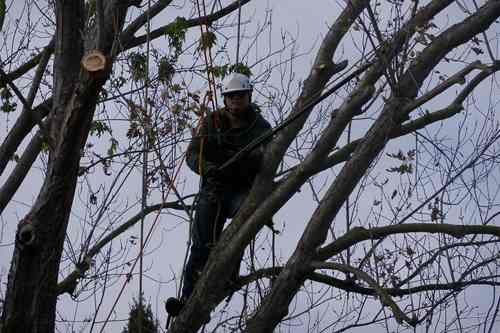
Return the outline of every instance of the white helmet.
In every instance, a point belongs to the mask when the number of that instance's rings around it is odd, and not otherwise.
[[[252,85],[250,84],[249,77],[243,74],[237,73],[231,73],[224,81],[222,91],[222,95],[223,95],[227,93],[239,91],[252,91]]]

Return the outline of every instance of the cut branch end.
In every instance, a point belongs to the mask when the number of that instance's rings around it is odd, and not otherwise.
[[[91,73],[97,73],[103,70],[106,66],[106,57],[100,51],[96,50],[93,50],[88,53],[82,58],[82,65],[85,69],[86,70]]]

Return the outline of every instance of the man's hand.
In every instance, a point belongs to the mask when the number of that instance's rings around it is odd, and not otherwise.
[[[223,178],[220,171],[216,165],[212,163],[206,163],[205,166],[202,177],[208,186],[207,191],[209,201],[218,202],[221,197],[221,194],[223,190],[223,184],[222,180]]]
[[[222,174],[219,169],[217,165],[213,164],[215,163],[206,162],[204,168],[203,175],[205,178],[218,179],[222,178]]]

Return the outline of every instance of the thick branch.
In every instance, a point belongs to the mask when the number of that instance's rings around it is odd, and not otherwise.
[[[198,26],[201,24],[210,24],[238,9],[239,3],[243,6],[252,0],[242,0],[240,1],[236,1],[224,8],[212,14],[205,16],[186,20],[186,28]],[[139,17],[137,22],[134,22],[130,27],[125,30],[120,39],[126,50],[143,44],[147,41],[148,36],[144,35],[133,38],[133,34],[140,28],[139,22],[144,21],[144,17]],[[151,31],[148,39],[153,40],[165,35],[165,34],[174,23],[170,23],[170,24]],[[169,3],[172,1],[165,1]]]
[[[42,147],[43,137],[39,131],[32,139],[22,156],[18,161],[14,169],[6,181],[0,189],[0,216],[3,211],[14,195],[25,178],[39,154]]]
[[[436,122],[450,118],[461,112],[463,108],[462,104],[465,100],[474,90],[480,83],[493,74],[500,70],[500,61],[483,70],[473,78],[457,96],[450,105],[443,109],[428,113],[416,119],[407,122],[391,133],[391,139],[403,136],[414,132]],[[323,162],[317,164],[311,171],[314,174],[325,170],[343,162],[347,161],[356,148],[364,139],[357,139],[345,145],[325,158]],[[453,76],[452,80],[447,82],[446,87],[451,87],[455,82],[459,82],[459,77],[464,73],[460,72]],[[408,113],[422,103],[412,103],[407,108]],[[443,86],[432,90],[432,95],[440,93]],[[422,102],[427,99],[429,95],[427,94],[422,97],[422,99],[417,99]],[[297,166],[286,171],[288,172],[294,170]]]
[[[465,79],[466,75],[470,73],[473,69],[484,69],[485,66],[478,61],[468,64],[464,69],[450,77],[446,80],[442,82],[437,86],[430,91],[416,99],[408,105],[406,107],[406,112],[409,112],[424,104],[447,90],[456,84],[465,84],[466,80]]]
[[[368,240],[381,239],[391,235],[405,233],[434,233],[447,234],[457,238],[462,238],[468,235],[490,235],[500,237],[500,227],[491,225],[467,225],[437,224],[412,223],[408,224],[401,224],[367,229],[362,227],[358,227],[354,228],[327,246],[320,248],[317,252],[317,260],[323,260],[336,255],[357,243]]]
[[[55,38],[52,38],[50,42],[44,48],[44,49],[28,61],[16,69],[8,73],[4,76],[0,76],[0,87],[5,86],[8,82],[12,82],[16,80],[33,68],[38,65],[44,54],[45,53],[53,54],[55,43]]]
[[[104,28],[104,11],[103,0],[97,0],[95,1],[96,11],[97,33],[97,50],[101,50],[103,46],[103,37],[105,33]]]
[[[121,38],[122,42],[126,43],[133,38],[134,34],[142,28],[147,22],[147,20],[156,16],[172,2],[172,0],[162,0],[154,4],[147,10],[139,16],[125,28],[121,34]],[[154,31],[150,31],[150,40],[156,38],[152,35]],[[140,36],[145,38],[143,43],[147,42],[147,36]],[[155,37],[157,38],[165,34],[165,31],[161,34]]]
[[[384,292],[393,297],[400,297],[428,291],[449,290],[460,290],[470,286],[477,286],[481,285],[490,286],[500,286],[500,282],[492,281],[499,276],[489,276],[484,278],[472,279],[468,281],[459,281],[448,283],[442,283],[424,284],[409,288],[382,288]],[[325,284],[337,289],[362,295],[373,296],[377,295],[376,290],[372,288],[366,287],[358,284],[353,280],[345,280],[336,278],[332,276],[315,272],[306,275],[309,280]],[[238,289],[246,285],[263,278],[273,278],[279,275],[284,268],[281,266],[260,269],[248,275],[240,277],[236,285]],[[402,281],[401,285],[406,284]]]
[[[489,28],[492,23],[497,19],[500,14],[500,2],[496,1],[489,1],[476,12],[463,21],[449,28],[435,38],[431,44],[422,51],[418,57],[414,60],[405,74],[399,86],[399,96],[413,99],[416,95],[418,90],[429,74],[434,68],[446,55],[452,49],[467,42],[473,37]]]
[[[329,262],[312,262],[311,267],[318,269],[331,269],[341,271],[341,272],[354,274],[357,278],[364,281],[375,291],[377,295],[380,299],[382,305],[389,306],[394,314],[395,318],[400,323],[407,322],[410,326],[415,326],[417,321],[416,319],[410,319],[399,307],[392,299],[388,293],[380,286],[378,284],[370,275],[363,271],[348,265]]]
[[[417,27],[423,25],[431,19],[437,13],[444,9],[454,1],[449,0],[445,1],[435,1],[418,11],[412,19],[403,26],[400,30],[387,44],[382,46],[380,52],[384,54],[384,59],[380,59],[372,65],[367,74],[337,111],[332,114],[332,118],[327,128],[322,135],[313,152],[299,166],[295,167],[291,174],[280,185],[276,192],[281,193],[294,193],[305,181],[310,176],[337,163],[344,161],[348,158],[357,145],[356,143],[350,144],[333,156],[328,157],[328,161],[324,161],[329,152],[338,141],[352,117],[361,112],[361,107],[370,99],[373,94],[375,84],[383,73],[388,59],[392,59],[409,38],[413,35]],[[324,49],[333,51],[330,43],[326,42]],[[273,156],[277,156],[277,152],[273,152]],[[341,23],[338,27],[344,27]],[[317,58],[322,59],[318,54]]]
[[[494,281],[493,279],[499,276],[489,276],[490,280],[480,279],[476,279],[468,281],[462,281],[446,283],[424,284],[419,286],[408,288],[381,288],[385,293],[393,297],[400,297],[428,291],[451,290],[460,290],[470,286],[500,286],[500,282]],[[341,280],[325,274],[314,273],[309,276],[309,279],[318,282],[323,283],[342,290],[368,296],[373,296],[377,294],[375,289],[362,286],[350,280]]]
[[[2,174],[9,161],[13,156],[21,142],[32,129],[35,123],[36,123],[31,112],[27,112],[21,114],[17,120],[4,141],[0,147],[0,174]],[[52,99],[50,98],[33,109],[33,113],[39,114],[41,118],[44,118],[49,112],[52,106]]]
[[[44,54],[41,61],[40,66],[44,66],[41,71],[37,71],[37,74],[34,81],[34,85],[30,91],[30,96],[29,100],[25,99],[21,92],[12,81],[8,81],[7,84],[14,92],[23,105],[23,112],[29,112],[31,117],[33,118],[38,125],[41,131],[48,140],[49,138],[48,132],[47,130],[42,122],[42,119],[39,114],[32,109],[31,105],[34,99],[36,91],[38,87],[39,80],[41,80],[41,76],[47,64],[49,56]],[[2,69],[0,69],[0,76],[6,76]]]

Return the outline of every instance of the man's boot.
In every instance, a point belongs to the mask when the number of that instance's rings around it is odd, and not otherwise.
[[[165,303],[165,308],[169,316],[174,317],[178,316],[184,305],[184,300],[182,299],[178,299],[174,297],[169,297]]]

